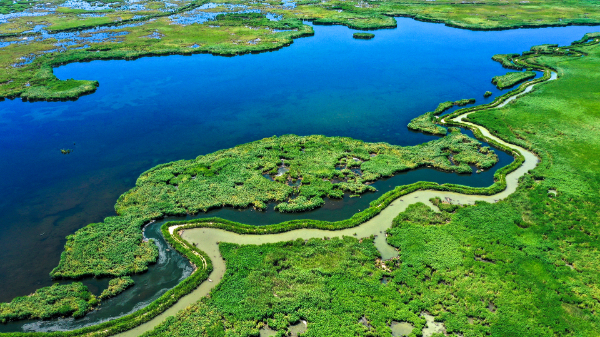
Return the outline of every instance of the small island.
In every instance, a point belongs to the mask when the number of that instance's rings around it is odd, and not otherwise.
[[[497,86],[498,89],[503,89],[511,87],[519,83],[535,78],[536,73],[532,71],[526,71],[524,72],[509,72],[506,74],[501,76],[497,76],[492,79],[492,83]]]
[[[354,33],[353,36],[354,39],[362,39],[367,40],[372,39],[376,36],[374,34],[370,33]]]

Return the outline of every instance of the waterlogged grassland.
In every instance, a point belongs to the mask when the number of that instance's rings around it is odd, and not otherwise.
[[[85,37],[93,37],[96,33],[90,32],[78,37],[73,48],[90,46],[85,49],[72,49],[62,52],[52,52],[36,57],[31,63],[14,66],[23,62],[22,57],[55,50],[53,38],[33,43],[14,43],[2,49],[9,53],[0,53],[0,67],[4,67],[6,71],[0,72],[0,95],[29,97],[37,99],[45,98],[49,100],[56,99],[75,98],[83,94],[93,92],[96,81],[80,81],[76,87],[61,83],[52,73],[50,67],[75,61],[118,58],[131,59],[148,55],[158,55],[204,53],[211,53],[221,55],[232,55],[277,48],[290,44],[295,37],[313,35],[312,28],[295,19],[289,19],[278,21],[270,21],[260,14],[249,13],[243,15],[235,14],[219,16],[212,24],[192,25],[172,25],[169,17],[161,17],[130,31],[126,28],[116,28],[108,31],[112,36],[103,42],[87,43]],[[69,90],[62,90],[63,86],[70,86]]]
[[[223,243],[219,245],[223,256],[227,262],[226,275],[210,296],[189,307],[145,336],[257,336],[264,325],[284,336],[290,326],[304,320],[308,322],[308,331],[302,336],[389,336],[391,321],[408,321],[416,327],[415,331],[420,331],[426,321],[411,306],[410,294],[398,291],[395,285],[384,284],[380,281],[391,273],[373,263],[380,256],[371,239],[360,240],[346,237],[328,240],[314,239],[306,241],[302,240],[257,246]],[[364,315],[367,319],[369,327],[359,321]]]
[[[99,301],[87,289],[81,282],[75,282],[67,285],[54,284],[53,286],[38,289],[35,293],[25,296],[16,298],[7,303],[0,303],[0,322],[3,323],[13,320],[28,319],[46,319],[58,316],[65,316],[82,317]]]
[[[294,38],[313,34],[311,28],[301,24],[299,20],[311,20],[317,24],[339,24],[358,29],[391,28],[397,26],[393,16],[410,16],[422,21],[443,22],[451,26],[472,29],[499,29],[577,24],[600,24],[600,7],[590,1],[581,0],[561,1],[556,0],[522,1],[515,0],[474,3],[459,3],[443,0],[433,2],[415,1],[380,1],[376,2],[328,0],[320,1],[278,2],[217,1],[211,2],[204,0],[159,2],[155,1],[125,1],[71,4],[53,0],[45,4],[31,7],[32,2],[1,3],[0,11],[13,12],[29,8],[27,13],[44,15],[15,17],[0,25],[0,42],[17,42],[1,48],[0,65],[5,71],[0,72],[0,97],[17,97],[41,99],[73,99],[93,91],[90,86],[94,79],[88,79],[72,90],[57,92],[51,82],[58,81],[54,76],[40,78],[36,75],[41,69],[71,62],[111,58],[127,59],[151,55],[184,54],[199,52],[227,55],[270,50],[289,45]],[[221,12],[232,13],[249,11],[277,14],[292,25],[283,26],[280,22],[256,19],[236,20],[227,24],[217,21],[205,14]],[[74,33],[78,31],[84,32],[82,36],[71,37],[68,44],[61,42],[64,37],[55,33]],[[193,19],[182,23],[174,22],[173,15],[187,15]],[[95,34],[108,34],[104,38],[93,39]],[[293,31],[273,33],[272,29]],[[24,60],[34,59],[33,63],[23,64]],[[194,17],[203,15],[207,18],[200,20]]]
[[[498,89],[505,89],[513,86],[519,83],[526,81],[535,77],[536,73],[532,71],[527,71],[523,72],[508,72],[506,75],[496,76],[492,79],[492,83],[495,84]]]
[[[373,189],[368,183],[401,171],[427,166],[451,172],[471,173],[471,164],[483,169],[491,167],[497,160],[497,156],[477,141],[462,134],[456,129],[447,136],[421,145],[410,147],[393,146],[385,143],[367,143],[348,138],[316,136],[301,137],[292,135],[268,138],[196,158],[160,165],[144,173],[139,177],[135,187],[120,197],[115,207],[119,216],[106,218],[104,222],[90,225],[69,236],[59,264],[50,274],[56,278],[109,275],[120,276],[145,271],[148,263],[155,261],[157,254],[155,245],[142,241],[141,227],[149,221],[169,215],[185,215],[225,206],[264,209],[269,202],[277,203],[276,209],[282,212],[306,211],[321,206],[325,197],[340,198],[346,193],[360,194]]]

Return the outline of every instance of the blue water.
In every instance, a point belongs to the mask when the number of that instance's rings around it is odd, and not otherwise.
[[[436,107],[439,102],[474,97],[480,103],[492,100],[499,92],[491,83],[491,78],[508,71],[490,59],[493,54],[521,52],[536,44],[551,43],[568,44],[599,27],[568,27],[489,32],[475,32],[398,18],[398,29],[376,31],[374,40],[363,41],[352,38],[353,30],[339,26],[315,26],[315,36],[296,40],[291,46],[277,51],[229,58],[206,55],[143,58],[135,61],[99,61],[66,65],[54,70],[58,78],[95,79],[101,82],[97,92],[73,102],[45,102],[27,103],[17,100],[0,102],[0,169],[2,198],[0,202],[0,267],[1,301],[28,294],[37,288],[51,284],[48,274],[57,264],[67,235],[84,226],[114,214],[114,204],[119,195],[133,186],[138,175],[154,165],[180,159],[186,159],[268,136],[285,134],[347,136],[368,141],[381,141],[401,145],[415,145],[435,138],[406,130],[406,124],[413,118]],[[418,177],[453,180],[465,177],[419,170]],[[468,177],[473,184],[491,185],[491,174]],[[61,155],[60,148],[74,149],[70,155]],[[486,89],[495,93],[490,99],[482,98]]]

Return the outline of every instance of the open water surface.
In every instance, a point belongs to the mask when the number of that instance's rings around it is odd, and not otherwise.
[[[453,29],[440,24],[424,23],[401,18],[396,29],[375,31],[375,39],[367,41],[352,39],[353,30],[339,26],[315,26],[315,36],[296,40],[292,46],[273,52],[228,58],[205,55],[142,58],[135,61],[99,61],[71,64],[54,70],[58,78],[95,79],[100,81],[98,92],[73,102],[22,102],[18,100],[0,102],[0,168],[2,197],[0,201],[0,286],[0,301],[6,301],[52,283],[48,274],[58,263],[67,235],[84,226],[114,214],[114,204],[120,194],[134,186],[137,176],[154,165],[180,159],[187,159],[265,137],[284,134],[346,136],[369,141],[382,141],[400,145],[415,145],[435,138],[410,131],[405,127],[411,119],[436,107],[439,102],[474,97],[480,103],[492,100],[500,92],[490,82],[492,77],[509,71],[490,59],[493,54],[522,52],[537,44],[550,43],[568,44],[599,27],[570,27],[481,32]],[[509,162],[508,156],[499,153],[502,162],[487,173],[462,176],[424,169],[411,172],[377,183],[378,194],[328,203],[323,209],[304,214],[263,213],[222,209],[207,214],[260,225],[293,218],[306,217],[329,220],[342,219],[364,207],[389,187],[421,180],[461,183],[472,186],[492,185],[492,171]],[[186,271],[180,267],[165,283],[140,281],[131,289],[113,300],[126,300],[127,293],[148,283],[158,294],[163,284],[176,284]],[[482,98],[486,89],[495,93],[490,99]],[[160,262],[145,275],[157,274]],[[62,148],[74,149],[70,155],[60,154]]]

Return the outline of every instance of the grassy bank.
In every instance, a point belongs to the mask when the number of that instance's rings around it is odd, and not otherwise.
[[[447,130],[443,127],[438,124],[437,117],[449,109],[455,106],[463,106],[475,103],[475,99],[463,99],[454,102],[450,101],[444,102],[439,104],[437,108],[432,112],[428,112],[411,120],[411,121],[408,125],[409,130],[424,132],[424,133],[442,136],[447,134]]]
[[[51,286],[38,289],[35,293],[25,296],[16,298],[7,303],[0,303],[0,323],[4,323],[10,321],[26,319],[48,319],[54,317],[63,316],[82,317],[99,301],[87,289],[81,282],[75,282],[67,285],[63,285],[55,284]]]

